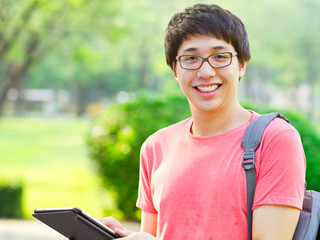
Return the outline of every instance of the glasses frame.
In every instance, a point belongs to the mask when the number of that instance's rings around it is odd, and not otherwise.
[[[176,57],[176,59],[179,63],[181,68],[183,69],[190,70],[196,70],[200,69],[205,61],[213,68],[221,68],[226,67],[232,64],[232,58],[238,55],[237,52],[218,52],[220,53],[216,53],[212,54],[205,58],[201,56],[197,55],[181,55]],[[208,59],[212,56],[214,55],[221,54],[226,54],[226,53],[231,55],[230,62],[228,64],[221,66],[218,67],[212,66]],[[197,68],[186,68],[182,66],[181,59],[182,57],[186,57],[184,56],[194,56],[198,57],[202,59],[202,61],[199,67]]]

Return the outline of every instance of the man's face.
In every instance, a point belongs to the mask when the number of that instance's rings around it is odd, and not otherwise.
[[[196,70],[183,69],[177,61],[173,69],[174,75],[182,90],[188,99],[192,113],[195,111],[209,112],[207,111],[218,111],[222,109],[235,107],[238,103],[237,95],[237,91],[239,79],[244,75],[246,63],[241,66],[236,56],[231,56],[231,65],[220,68],[212,68],[207,61],[203,62],[201,68]],[[203,36],[199,35],[197,36],[190,36],[189,39],[183,42],[178,50],[178,56],[185,55],[196,55],[205,58],[216,53],[229,52],[236,54],[234,47],[223,40],[216,39],[215,37]]]

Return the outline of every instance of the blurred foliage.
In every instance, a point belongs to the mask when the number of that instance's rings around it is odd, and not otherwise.
[[[11,88],[19,89],[23,87],[48,88],[53,88],[57,86],[68,86],[68,90],[72,91],[75,96],[75,101],[80,105],[81,99],[78,97],[88,81],[99,71],[92,63],[99,58],[94,51],[89,51],[86,42],[90,45],[96,45],[99,49],[99,42],[97,42],[97,34],[102,39],[108,39],[115,41],[123,36],[125,27],[118,23],[115,17],[120,1],[110,0],[106,1],[102,0],[69,0],[65,1],[19,0],[15,1],[5,0],[0,0],[0,7],[0,114],[1,114],[7,91]],[[43,59],[48,59],[53,65],[42,65]],[[25,82],[30,74],[32,84]],[[38,74],[32,75],[31,70],[36,70]],[[86,70],[80,73],[80,69]],[[54,59],[53,63],[50,59]]]
[[[0,5],[0,47],[23,22],[23,13],[33,2],[37,2],[37,7],[26,24],[7,58],[13,63],[18,63],[29,56],[36,56],[34,63],[26,72],[20,86],[22,88],[42,88],[65,89],[72,92],[73,102],[83,108],[89,102],[109,99],[121,91],[134,92],[143,88],[161,91],[166,91],[174,86],[171,71],[165,64],[163,41],[166,25],[174,13],[196,3],[213,3],[209,0],[164,0],[160,1],[144,0],[131,1],[97,0],[44,1],[38,0],[1,0]],[[320,0],[285,0],[281,1],[273,0],[252,1],[246,0],[218,0],[214,2],[229,10],[242,19],[247,28],[252,55],[252,59],[247,67],[247,72],[243,80],[247,84],[244,88],[246,98],[262,102],[270,101],[275,91],[267,86],[294,91],[301,85],[309,85],[311,93],[309,100],[312,106],[307,111],[318,111],[320,102],[320,69],[320,46],[318,42],[320,35]],[[28,54],[26,47],[36,36],[38,47]],[[0,66],[0,76],[6,76],[9,67],[2,62]],[[299,95],[289,100],[291,104],[299,105]],[[258,87],[261,83],[265,87]]]
[[[290,122],[300,133],[307,160],[307,169],[306,173],[307,189],[311,189],[315,190],[320,191],[320,181],[319,183],[320,175],[320,154],[319,150],[320,142],[320,134],[318,130],[320,127],[312,125],[308,119],[304,116],[295,112],[282,111],[283,113],[290,121]]]
[[[184,96],[164,95],[157,96],[143,95],[139,96],[135,100],[124,104],[115,104],[107,108],[94,122],[87,139],[89,154],[97,169],[105,188],[112,193],[118,208],[123,213],[123,217],[129,219],[135,219],[137,211],[135,205],[137,196],[139,169],[139,161],[140,147],[147,137],[159,129],[186,118],[190,115],[188,104]],[[320,142],[320,135],[307,119],[297,113],[291,112],[280,111],[291,120],[292,125],[300,132],[306,154],[308,167],[307,174],[308,187],[313,189],[320,190],[320,185],[318,181],[320,177],[320,155],[318,149]],[[260,108],[256,111],[265,113],[270,111],[265,108]],[[253,106],[247,105],[246,108],[253,109]]]
[[[172,95],[170,96],[153,96],[142,94],[133,101],[122,104],[116,104],[109,107],[96,119],[88,136],[88,140],[89,154],[95,164],[99,174],[102,178],[104,186],[112,195],[118,208],[121,210],[125,219],[137,219],[137,210],[135,205],[136,201],[139,176],[139,162],[140,148],[142,144],[149,135],[159,129],[174,123],[189,116],[188,104],[185,98]]]
[[[23,186],[21,183],[17,183],[9,182],[6,180],[0,179],[0,218],[20,218],[23,216],[22,209],[22,204]]]

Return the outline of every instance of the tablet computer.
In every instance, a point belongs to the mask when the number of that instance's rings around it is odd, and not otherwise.
[[[63,235],[67,238],[71,240],[107,240],[111,239],[120,238],[114,231],[103,224],[80,209],[78,208],[50,208],[46,209],[36,209],[32,215],[34,217]]]

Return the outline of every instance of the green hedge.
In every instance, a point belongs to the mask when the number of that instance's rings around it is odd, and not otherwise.
[[[104,186],[113,197],[118,208],[123,213],[123,217],[127,219],[137,219],[137,215],[138,211],[135,205],[137,198],[137,193],[139,174],[139,158],[141,145],[149,135],[161,128],[188,117],[190,115],[187,102],[184,98],[177,96],[164,96],[159,97],[142,94],[135,101],[123,104],[115,104],[107,108],[95,121],[90,131],[88,138],[89,155],[97,167],[98,172],[102,179]]]
[[[8,184],[0,183],[0,218],[22,218],[23,214],[22,213],[22,204],[23,186],[19,184]]]
[[[298,114],[294,112],[283,112],[288,119],[290,119],[291,124],[298,130],[301,136],[302,141],[307,161],[307,170],[306,172],[307,188],[315,190],[320,191],[320,136],[319,132],[320,126],[315,126],[311,124],[305,116]]]
[[[140,147],[147,137],[159,129],[186,118],[190,116],[190,113],[187,101],[184,96],[155,96],[141,95],[133,101],[125,104],[115,104],[107,108],[94,122],[87,139],[89,154],[94,163],[101,178],[104,186],[112,195],[119,210],[123,213],[123,217],[127,219],[136,219],[138,210],[135,206],[137,194],[139,171],[139,163]],[[318,181],[320,178],[320,156],[319,152],[320,140],[319,135],[315,129],[306,119],[295,113],[289,112],[283,112],[284,115],[288,117],[301,134],[308,162],[307,179],[309,188],[320,190],[320,185]],[[253,108],[249,106],[245,107],[249,109]],[[263,109],[262,112],[268,112]]]

